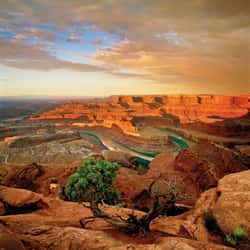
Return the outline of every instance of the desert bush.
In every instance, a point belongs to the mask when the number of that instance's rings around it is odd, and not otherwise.
[[[210,232],[220,235],[224,241],[225,244],[229,246],[236,247],[236,249],[246,249],[245,246],[249,247],[250,246],[250,242],[245,231],[245,229],[239,226],[235,228],[233,232],[228,234],[224,234],[224,233],[220,228],[215,217],[214,217],[212,213],[204,213],[203,216],[204,223],[206,227]]]
[[[145,215],[139,216],[135,215],[133,211],[123,218],[122,216],[115,215],[111,215],[104,211],[99,207],[99,203],[96,200],[92,199],[90,203],[90,208],[94,216],[82,218],[80,221],[81,226],[84,228],[88,222],[95,218],[101,218],[105,220],[109,223],[121,230],[127,233],[133,234],[137,234],[141,233],[144,234],[150,231],[149,223],[164,212],[168,215],[168,212],[172,211],[175,206],[176,202],[183,199],[179,193],[176,188],[175,183],[170,180],[166,179],[164,180],[166,185],[167,192],[163,193],[159,192],[158,188],[155,186],[157,182],[160,177],[151,182],[147,191],[151,198],[153,198],[153,205]]]
[[[230,245],[228,246],[233,246],[238,248],[239,247],[243,244],[244,244],[248,242],[249,244],[249,240],[246,233],[244,228],[239,226],[237,227],[236,227],[232,233],[225,235],[224,240],[225,244]]]
[[[87,201],[94,200],[98,202],[103,201],[108,204],[116,204],[118,201],[118,195],[113,185],[113,182],[117,174],[118,169],[118,165],[107,161],[93,158],[88,158],[90,159],[85,160],[81,166],[77,169],[75,173],[70,176],[66,188],[65,193],[68,199],[75,201]]]

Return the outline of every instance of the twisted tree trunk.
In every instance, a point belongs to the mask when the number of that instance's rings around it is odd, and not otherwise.
[[[175,206],[176,201],[178,200],[177,194],[172,188],[167,195],[154,195],[153,198],[154,200],[153,205],[149,212],[143,216],[139,217],[133,214],[134,213],[128,214],[128,218],[123,218],[120,216],[113,216],[106,213],[99,208],[100,201],[93,193],[93,195],[90,201],[90,208],[93,214],[92,217],[83,218],[80,222],[83,228],[88,223],[90,219],[101,218],[125,232],[132,234],[145,233],[150,231],[150,222],[156,218],[160,215],[165,211],[171,211]],[[150,185],[148,190],[149,194],[152,194],[152,188],[156,181],[155,179]]]

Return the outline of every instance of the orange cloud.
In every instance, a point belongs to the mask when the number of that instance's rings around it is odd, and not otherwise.
[[[13,39],[16,41],[23,41],[27,39],[28,38],[24,35],[22,34],[18,34],[16,35],[15,35]]]
[[[24,45],[14,42],[4,40],[0,40],[0,52],[1,64],[11,67],[22,69],[46,70],[65,69],[82,72],[98,72],[105,71],[107,68],[94,65],[81,63],[77,63],[73,62],[60,60],[54,56],[46,52],[41,50],[37,47],[30,45]]]
[[[200,49],[199,46],[195,47],[184,47],[166,44],[157,41],[138,43],[140,42],[130,42],[126,41],[118,44],[113,47],[99,50],[93,57],[97,61],[101,62],[105,65],[111,65],[117,69],[124,69],[124,68],[144,73],[144,77],[163,83],[182,83],[194,85],[205,84],[216,86],[217,84],[221,84],[224,86],[235,86],[234,89],[239,88],[243,90],[247,88],[250,89],[249,85],[249,79],[250,73],[247,65],[248,55],[243,56],[243,54],[235,44],[231,44],[222,51],[218,50],[217,55],[215,51],[207,51],[211,49]],[[222,49],[216,42],[213,46]],[[238,57],[233,55],[235,54],[242,55]]]
[[[122,77],[130,75],[150,79],[158,83],[172,83],[199,88],[215,89],[219,86],[227,91],[234,91],[239,90],[243,92],[250,91],[250,20],[249,16],[250,10],[250,0],[157,0],[153,1],[143,0],[139,1],[135,0],[119,1],[110,0],[96,1],[91,0],[77,1],[60,0],[48,1],[37,0],[33,5],[24,0],[18,0],[14,5],[12,1],[1,1],[0,6],[1,20],[10,27],[14,28],[25,21],[29,22],[31,26],[40,23],[50,23],[60,30],[73,25],[90,24],[93,28],[112,32],[126,37],[127,41],[119,43],[110,48],[104,48],[96,52],[92,57],[96,60],[97,65],[89,67],[94,70],[98,69]],[[17,67],[29,67],[56,68],[61,66],[81,70],[87,66],[74,65],[69,62],[63,63],[47,55],[42,64],[34,63],[27,56],[25,64],[11,61],[11,65]],[[15,22],[8,18],[9,14],[18,12],[23,14],[15,14]],[[4,53],[0,47],[0,52]]]
[[[51,32],[47,32],[39,30],[40,29],[32,28],[27,28],[29,29],[25,29],[25,34],[26,34],[34,38],[42,38],[48,40],[53,40],[55,39],[55,35]]]

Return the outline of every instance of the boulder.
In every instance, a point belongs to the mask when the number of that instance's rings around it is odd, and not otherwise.
[[[225,234],[232,233],[236,227],[240,226],[240,227],[244,228],[250,238],[250,175],[250,170],[238,173],[227,175],[219,181],[217,190],[219,197],[213,209],[213,213],[218,223],[218,224]]]
[[[162,232],[175,236],[184,236],[204,242],[208,242],[213,241],[221,243],[222,241],[221,237],[208,231],[204,224],[203,213],[212,213],[214,216],[221,230],[226,234],[232,233],[236,227],[240,227],[244,228],[246,233],[250,236],[250,180],[250,170],[228,175],[224,177],[220,180],[217,188],[210,189],[202,193],[200,197],[197,201],[193,209],[179,216],[169,217],[159,217],[152,222],[150,226],[151,230]]]
[[[167,238],[162,240],[162,241],[158,246],[159,248],[157,249],[172,250],[201,250],[199,249],[208,250],[227,250],[232,249],[232,248],[221,245],[216,244],[212,243],[204,242],[193,240],[176,237],[167,237]]]
[[[22,241],[27,249],[66,249],[123,249],[153,249],[168,249],[172,250],[181,249],[216,249],[220,250],[225,249],[230,249],[223,246],[214,244],[201,237],[197,238],[197,231],[202,234],[199,228],[194,226],[202,223],[197,221],[204,210],[211,209],[214,203],[214,192],[207,194],[197,203],[197,207],[192,213],[188,212],[177,217],[160,217],[156,223],[152,225],[151,230],[163,232],[177,237],[164,237],[158,240],[157,232],[153,232],[154,240],[150,239],[146,244],[133,236],[128,236],[121,233],[116,228],[99,218],[94,219],[88,223],[84,229],[80,229],[80,219],[88,217],[92,215],[91,211],[87,207],[88,203],[81,204],[74,202],[67,202],[54,198],[46,198],[37,194],[41,200],[47,202],[47,207],[43,206],[40,210],[34,211],[20,215],[13,214],[6,216],[0,216],[0,221]],[[129,209],[103,205],[102,209],[110,215],[126,217],[133,210]],[[14,191],[21,196],[26,197],[22,193],[23,190],[11,188],[4,188],[12,195]],[[0,196],[6,201],[7,192],[3,193],[4,187],[0,186]],[[134,211],[137,216],[142,216],[144,213],[138,211]],[[183,237],[194,238],[192,239],[184,239]],[[190,232],[194,231],[194,237]],[[13,204],[9,199],[7,202]],[[184,223],[190,221],[189,225]],[[198,238],[199,241],[193,240]],[[30,190],[26,192],[32,193]]]
[[[6,212],[5,206],[3,202],[0,202],[0,216],[5,214]]]
[[[220,147],[210,143],[202,143],[193,146],[180,152],[175,160],[174,167],[175,170],[181,172],[191,179],[194,184],[195,184],[201,193],[209,188],[215,187],[219,179],[228,174],[237,172],[247,170],[246,166],[242,164],[235,154],[231,151],[222,147]]]
[[[39,177],[44,173],[43,166],[39,165],[35,163],[32,163],[32,164],[20,167],[16,167],[15,169],[6,180],[4,184],[8,186],[27,189],[34,191],[35,191],[36,187],[35,180]]]
[[[9,206],[14,207],[25,207],[36,204],[41,201],[41,196],[38,194],[28,190],[23,189],[11,188],[3,186],[0,186],[0,199],[1,201]]]
[[[148,244],[127,244],[122,246],[114,247],[110,248],[110,250],[202,250],[229,250],[233,248],[211,243],[205,243],[193,240],[190,240],[178,237],[165,237],[161,239],[160,243]]]
[[[62,250],[76,249],[79,250],[97,250],[101,249],[106,250],[126,250],[130,249],[147,250],[198,250],[202,249],[207,250],[213,249],[214,250],[229,250],[231,248],[211,243],[207,243],[176,237],[164,237],[159,242],[147,244],[136,243],[136,240],[132,237],[126,237],[126,242],[121,241],[118,236],[122,236],[115,232],[112,235],[106,232],[68,227],[62,227],[43,225],[38,225],[15,230],[19,237],[27,248],[41,250],[45,249]],[[11,249],[25,249],[23,248],[8,248]]]
[[[133,156],[132,156],[129,154],[123,152],[117,151],[106,150],[102,150],[102,152],[101,152],[104,159],[111,162],[118,162],[116,163],[120,164],[125,167],[133,167]]]
[[[18,228],[15,230],[20,238],[28,249],[32,249],[43,250],[47,249],[60,250],[67,250],[71,249],[84,250],[86,249],[91,250],[98,250],[100,249],[107,250],[115,246],[121,246],[122,244],[119,240],[104,232],[100,231],[89,230],[71,227],[63,227],[44,225],[37,225],[35,226],[28,226],[24,228]]]
[[[189,211],[177,216],[159,217],[152,222],[150,226],[150,230],[166,233],[173,236],[181,236],[186,237],[204,242],[208,242],[215,239],[212,239],[210,234],[206,228],[204,224],[203,218],[203,214],[210,212],[214,205],[216,201],[217,197],[216,189],[210,189],[201,194],[200,198],[197,201],[194,208]],[[220,238],[219,241],[220,243]]]
[[[0,249],[7,250],[25,250],[23,243],[18,239],[14,233],[12,233],[8,230],[2,225],[0,225]]]

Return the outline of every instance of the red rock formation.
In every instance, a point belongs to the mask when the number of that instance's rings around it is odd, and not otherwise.
[[[180,152],[175,160],[174,167],[175,170],[183,173],[189,177],[198,187],[201,192],[211,187],[216,186],[219,179],[228,174],[237,172],[242,171],[247,169],[239,160],[235,154],[230,151],[214,145],[209,143],[201,143],[193,146]]]
[[[216,186],[219,179],[228,174],[245,170],[248,168],[241,163],[235,154],[230,151],[209,143],[201,143],[193,146],[180,152],[173,161],[169,161],[169,154],[161,154],[154,158],[150,165],[150,168],[146,175],[142,176],[145,178],[147,175],[154,176],[160,175],[178,179],[179,184],[183,187],[189,198],[190,203],[194,202],[203,191]]]
[[[137,127],[134,123],[134,118],[139,117],[165,117],[169,114],[173,116],[168,117],[169,121],[165,121],[171,125],[171,119],[174,121],[172,125],[176,125],[176,117],[181,124],[187,124],[201,122],[207,124],[222,120],[226,118],[238,118],[247,114],[250,107],[249,95],[233,96],[196,95],[182,95],[156,96],[152,95],[150,96],[114,96],[111,98],[100,100],[92,100],[87,103],[67,103],[54,109],[36,116],[29,117],[31,121],[41,120],[56,120],[65,119],[73,122],[77,120],[74,124],[78,126],[91,125],[89,126],[101,125],[106,127],[110,127],[113,125],[117,125],[127,132],[134,133],[137,131]],[[198,124],[196,129],[200,130]]]
[[[170,250],[179,249],[190,249],[197,250],[202,249],[207,250],[211,249],[218,250],[225,250],[230,248],[200,239],[199,241],[190,239],[185,239],[183,235],[180,237],[170,237],[166,235],[157,235],[152,232],[151,239],[149,234],[143,237],[129,236],[117,231],[114,227],[100,219],[94,219],[84,229],[80,227],[79,220],[92,215],[90,209],[76,202],[67,202],[57,199],[49,199],[36,193],[28,192],[32,196],[39,196],[42,202],[47,205],[40,208],[39,210],[31,211],[21,214],[14,213],[6,216],[0,216],[1,223],[0,228],[0,247],[6,249],[36,249],[40,250],[47,249],[63,250],[74,249],[84,250],[87,249],[91,250],[104,249],[120,250],[131,249],[145,250],[162,249]],[[103,206],[103,210],[111,215],[126,217],[133,212],[129,209]],[[13,191],[18,195],[28,191],[20,189],[11,189],[2,187],[6,194],[9,190]],[[158,227],[156,223],[154,230],[164,232],[165,229],[161,221],[158,221]],[[145,213],[137,211],[133,211],[134,215],[141,216]],[[164,217],[158,218],[164,222]]]

